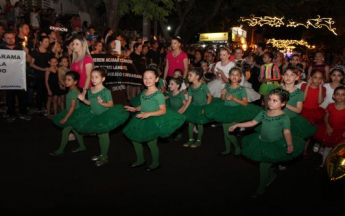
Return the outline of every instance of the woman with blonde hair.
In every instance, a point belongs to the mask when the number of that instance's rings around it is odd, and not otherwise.
[[[78,84],[79,87],[83,89],[83,94],[85,95],[87,91],[91,86],[91,72],[93,68],[93,60],[91,56],[88,48],[88,44],[85,38],[81,36],[77,36],[73,38],[73,46],[72,59],[71,70],[74,71],[78,72],[80,75],[80,80]]]

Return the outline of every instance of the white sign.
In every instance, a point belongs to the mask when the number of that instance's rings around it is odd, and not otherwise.
[[[0,90],[11,90],[15,89],[20,90],[24,89],[25,90],[27,89],[26,82],[26,54],[24,51],[20,50],[10,50],[0,49]]]

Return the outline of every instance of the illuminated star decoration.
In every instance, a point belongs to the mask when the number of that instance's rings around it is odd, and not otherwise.
[[[306,23],[299,23],[295,22],[292,20],[288,20],[288,25],[287,23],[286,27],[292,27],[303,26],[308,29],[309,29],[309,27],[317,28],[321,28],[325,27],[334,34],[337,35],[336,31],[335,33],[336,28],[331,27],[335,22],[330,18],[322,18],[318,15],[315,19],[308,19]],[[248,18],[240,17],[239,22],[247,22],[250,26],[254,26],[258,25],[262,27],[264,25],[268,25],[272,27],[278,27],[283,26],[285,25],[284,20],[283,22],[284,17],[279,18],[277,17],[271,17],[267,16],[261,17],[255,17],[255,15],[251,15],[250,18]]]
[[[305,47],[310,48],[310,46],[306,41],[300,40],[301,41],[295,40],[281,40],[269,39],[267,42],[267,44],[272,44],[272,46],[277,48],[283,51],[284,52],[286,52],[287,49],[292,47],[292,45],[296,45],[307,46]]]

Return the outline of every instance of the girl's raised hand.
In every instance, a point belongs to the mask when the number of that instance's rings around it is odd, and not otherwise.
[[[288,145],[287,152],[285,153],[289,154],[293,153],[293,145]]]
[[[229,132],[232,132],[238,127],[236,123],[235,125],[234,125],[229,128]]]
[[[312,83],[312,79],[311,76],[308,80],[307,85],[310,85]]]
[[[133,107],[129,106],[124,106],[124,107],[127,111],[134,112],[137,110]]]
[[[231,100],[235,97],[231,94],[230,93],[227,97],[226,95],[226,99],[230,101]]]
[[[97,98],[98,103],[101,104],[103,103],[103,99],[99,96]]]

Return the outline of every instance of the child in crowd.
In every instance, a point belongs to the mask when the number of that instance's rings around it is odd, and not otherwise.
[[[323,85],[324,81],[323,72],[318,70],[315,70],[311,72],[311,76],[308,80],[308,83],[306,83],[302,84],[301,89],[304,93],[304,103],[301,115],[302,116],[308,120],[311,124],[317,124],[322,121],[325,113],[324,109],[319,105],[323,102],[326,95],[326,89]],[[305,149],[303,155],[307,157],[307,149],[309,145],[310,141],[310,139],[306,142]]]
[[[68,61],[68,57],[64,56],[60,58],[60,66],[58,70],[59,85],[61,94],[58,99],[59,105],[62,111],[65,107],[65,97],[68,91],[68,88],[67,90],[64,82],[65,78],[66,71],[67,73],[69,70],[68,65],[69,67]]]
[[[140,95],[140,105],[136,107],[125,106],[126,111],[137,112],[124,129],[123,132],[132,142],[136,155],[136,162],[130,165],[131,168],[146,166],[144,156],[143,143],[147,142],[147,144],[150,150],[152,158],[152,163],[146,167],[146,171],[152,171],[160,168],[159,157],[159,150],[157,144],[158,137],[164,138],[169,136],[184,123],[185,117],[175,112],[167,110],[165,102],[164,95],[157,89],[156,84],[159,79],[159,73],[153,68],[147,68],[143,75],[143,81],[146,88]]]
[[[68,142],[69,134],[72,130],[79,143],[79,148],[71,152],[77,152],[85,150],[85,147],[82,135],[81,135],[74,129],[72,125],[76,118],[76,110],[78,110],[80,106],[79,99],[78,101],[77,97],[80,92],[77,86],[77,84],[80,78],[79,73],[74,71],[70,71],[65,74],[65,79],[64,86],[68,88],[68,91],[66,99],[66,109],[62,111],[53,117],[53,121],[58,127],[63,127],[61,143],[59,149],[49,154],[53,156],[58,156],[63,155],[66,146]]]
[[[95,166],[99,167],[104,165],[108,163],[108,151],[110,143],[109,136],[109,132],[125,122],[128,119],[129,115],[123,107],[122,105],[114,105],[111,93],[103,84],[105,80],[107,73],[105,69],[101,68],[94,68],[91,73],[91,81],[93,85],[87,92],[87,100],[84,94],[79,94],[78,99],[83,102],[87,105],[89,105],[91,110],[85,112],[79,116],[77,121],[75,121],[73,126],[78,132],[85,133],[97,133],[99,138],[101,153],[99,156],[94,156],[90,159],[93,161],[96,161]]]
[[[181,113],[185,113],[187,120],[189,123],[189,141],[182,147],[190,147],[195,148],[201,146],[201,140],[203,133],[203,125],[211,121],[204,115],[204,109],[206,105],[211,103],[212,99],[212,96],[206,84],[201,82],[202,72],[194,69],[188,72],[188,79],[191,85],[188,89],[188,98],[187,102],[183,108],[182,107]],[[193,134],[193,130],[195,125],[197,125],[198,134],[196,142],[194,139]]]
[[[231,133],[238,127],[252,127],[262,122],[262,129],[260,133],[256,133],[245,136],[242,140],[242,154],[249,159],[260,162],[260,183],[258,188],[252,197],[255,198],[261,195],[265,192],[265,187],[271,184],[274,180],[276,176],[273,170],[272,165],[275,163],[288,161],[300,155],[303,151],[304,142],[303,139],[296,136],[292,136],[290,126],[290,118],[284,113],[283,109],[289,98],[289,92],[280,88],[270,90],[268,104],[268,110],[262,111],[252,120],[247,122],[235,124],[228,129]]]
[[[205,115],[210,119],[214,120],[214,121],[223,123],[224,140],[225,144],[225,150],[220,153],[222,155],[226,155],[230,154],[231,148],[231,143],[235,146],[235,155],[239,155],[241,151],[236,138],[234,134],[229,134],[228,128],[233,125],[237,122],[246,121],[254,118],[261,110],[261,108],[252,104],[248,104],[247,93],[244,87],[240,85],[241,79],[243,78],[241,68],[233,67],[229,73],[229,83],[225,84],[224,88],[221,93],[221,100],[219,103],[215,98],[209,106],[205,108]]]
[[[58,60],[54,57],[50,59],[49,63],[50,65],[49,70],[46,71],[45,78],[45,83],[47,91],[47,96],[48,96],[46,105],[47,113],[47,118],[51,120],[51,104],[53,104],[53,114],[56,115],[57,113],[57,105],[58,98],[60,94],[60,90],[58,72]]]
[[[320,163],[320,168],[322,168],[328,155],[332,149],[334,147],[341,142],[345,141],[345,86],[338,86],[334,91],[333,95],[334,103],[330,103],[326,108],[326,114],[323,122],[318,125],[318,129],[315,135],[314,134],[314,139],[326,147],[323,152],[323,159],[321,165]]]

